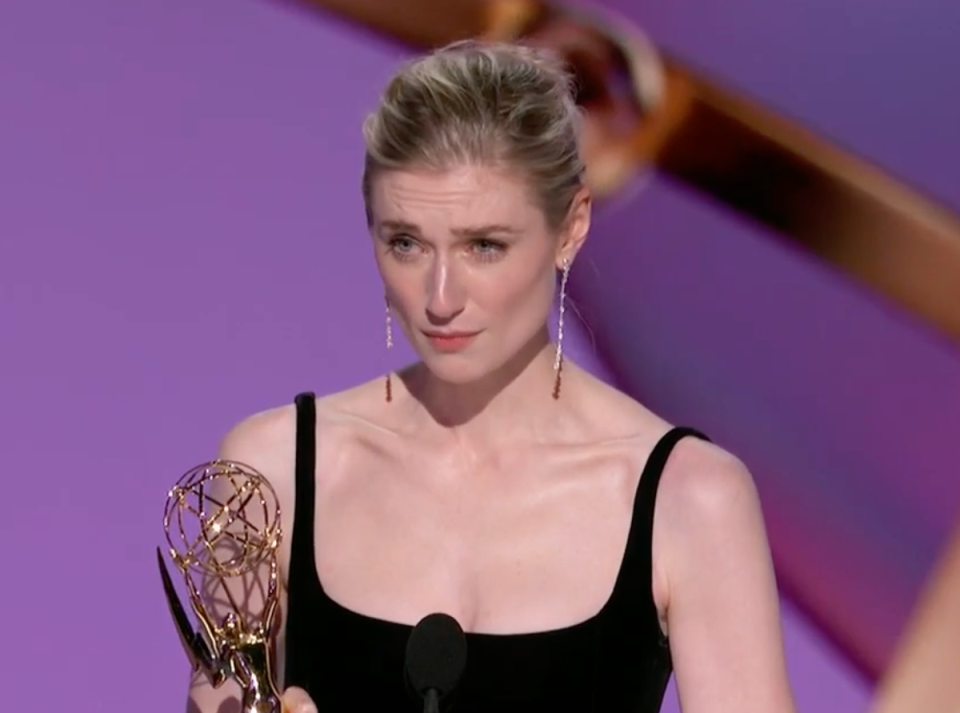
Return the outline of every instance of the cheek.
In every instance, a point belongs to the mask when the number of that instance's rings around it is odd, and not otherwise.
[[[555,282],[552,272],[547,268],[540,267],[533,273],[528,268],[497,280],[493,280],[485,286],[483,305],[486,311],[503,317],[520,326],[537,328],[542,321],[548,317],[552,304]]]

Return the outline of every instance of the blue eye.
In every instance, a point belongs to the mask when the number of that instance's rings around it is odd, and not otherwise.
[[[497,241],[486,239],[479,239],[473,242],[472,247],[481,259],[488,260],[495,259],[501,256],[507,246]]]
[[[416,242],[408,236],[399,235],[392,238],[388,241],[390,252],[400,259],[409,259],[416,247]]]

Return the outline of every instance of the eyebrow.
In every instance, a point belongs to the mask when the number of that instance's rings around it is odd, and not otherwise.
[[[451,231],[460,237],[481,237],[492,234],[516,234],[517,230],[511,226],[500,224],[486,224],[482,225],[456,228]],[[420,232],[418,226],[409,222],[400,220],[385,220],[380,223],[381,228],[393,231],[404,231],[414,233]]]

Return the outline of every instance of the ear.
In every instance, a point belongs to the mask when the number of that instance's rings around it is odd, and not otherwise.
[[[592,207],[592,196],[588,188],[584,186],[577,192],[572,203],[560,237],[556,258],[557,267],[561,270],[565,260],[572,264],[588,235],[591,221]]]

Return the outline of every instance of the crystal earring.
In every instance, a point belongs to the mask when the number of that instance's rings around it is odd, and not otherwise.
[[[556,348],[554,365],[555,377],[555,381],[553,395],[553,399],[559,399],[562,377],[563,355],[563,343],[566,288],[571,264],[569,260],[565,258],[563,262],[560,291]]]
[[[389,299],[385,296],[385,318],[386,340],[386,347],[389,351],[393,346],[392,323],[392,317]],[[386,393],[386,402],[392,402],[392,386],[391,373],[389,370],[386,375],[385,387]]]

